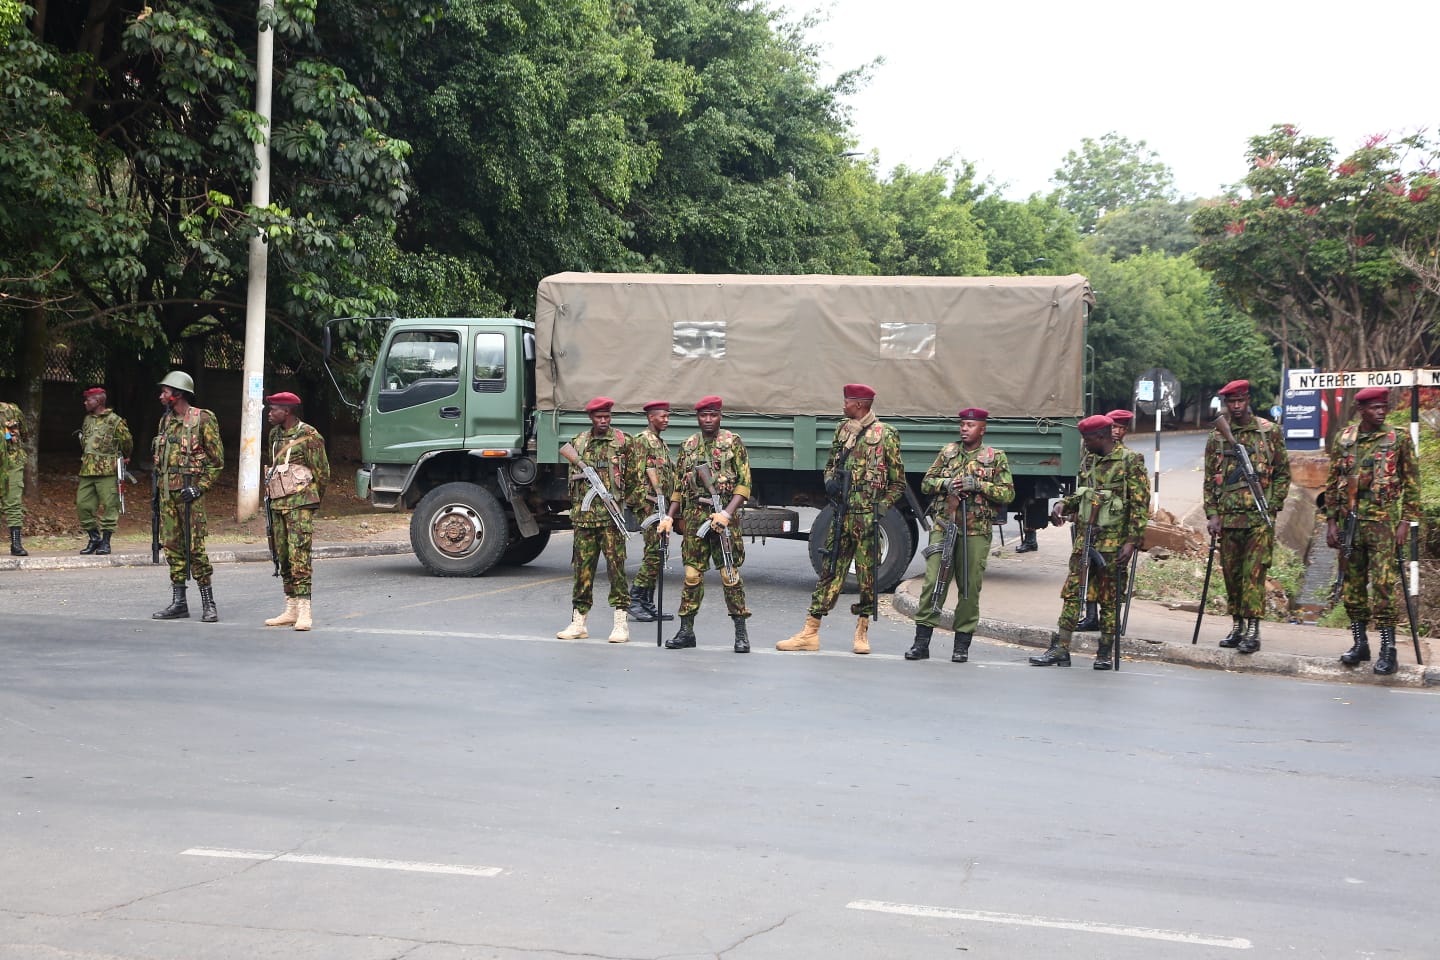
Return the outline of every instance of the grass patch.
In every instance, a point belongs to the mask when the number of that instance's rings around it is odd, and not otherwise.
[[[1198,604],[1205,582],[1206,555],[1190,556],[1181,555],[1162,560],[1148,559],[1139,566],[1136,573],[1135,596],[1168,604],[1185,603]],[[1272,585],[1266,594],[1266,620],[1287,621],[1304,579],[1305,568],[1300,556],[1294,551],[1277,543],[1269,573]],[[1206,615],[1223,615],[1227,609],[1223,576],[1217,552],[1206,604]]]

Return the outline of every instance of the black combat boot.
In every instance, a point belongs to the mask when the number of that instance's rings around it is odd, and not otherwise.
[[[654,603],[656,589],[653,585],[646,588],[643,603],[642,602],[643,609],[651,615],[650,620],[659,620],[663,622],[668,622],[674,620],[674,614],[662,613]]]
[[[82,555],[87,555],[94,554],[98,549],[101,543],[101,539],[98,530],[85,530],[88,540],[86,545],[78,552]]]
[[[973,637],[973,633],[963,632],[955,632],[951,662],[962,663],[968,662],[968,653]]]
[[[1232,615],[1233,623],[1232,630],[1219,642],[1218,646],[1222,648],[1233,648],[1238,647],[1245,634],[1245,626],[1243,618],[1237,615]]]
[[[915,636],[911,648],[905,652],[904,658],[911,661],[928,659],[930,655],[929,649],[934,627],[917,624]]]
[[[1248,618],[1245,632],[1237,645],[1237,651],[1241,654],[1253,654],[1261,648],[1259,618]]]
[[[202,622],[212,623],[218,621],[218,614],[213,594],[213,587],[209,585],[200,585],[199,589],[202,605]]]
[[[109,555],[111,552],[111,543],[112,531],[106,531],[101,532],[101,541],[94,551],[95,555]]]
[[[632,619],[642,622],[651,622],[655,620],[654,607],[647,604],[647,592],[645,588],[638,586],[632,586],[629,594],[630,602],[628,614]]]
[[[1067,667],[1071,666],[1069,646],[1072,636],[1072,630],[1061,630],[1057,633],[1053,634],[1049,648],[1042,654],[1030,657],[1029,664],[1039,666],[1060,666]]]
[[[1354,666],[1362,662],[1367,662],[1371,660],[1371,653],[1366,632],[1366,623],[1362,621],[1353,621],[1349,624],[1352,637],[1352,647],[1339,657],[1341,664],[1349,666]]]
[[[10,555],[22,557],[28,556],[28,552],[24,548],[21,541],[21,528],[17,526],[13,526],[9,528],[11,545],[10,546]]]
[[[1097,651],[1096,658],[1092,666],[1094,670],[1104,671],[1111,670],[1113,666],[1112,661],[1114,638],[1102,635]]]
[[[1100,629],[1101,623],[1097,601],[1085,601],[1085,617],[1076,624],[1075,631],[1095,631]]]
[[[1015,553],[1023,553],[1037,551],[1038,547],[1035,531],[1031,530],[1025,530],[1023,534],[1020,542],[1015,549]]]
[[[731,616],[734,623],[734,653],[750,653],[750,645],[746,623],[746,618],[742,616]]]
[[[1398,668],[1395,635],[1395,625],[1379,625],[1379,631],[1381,639],[1379,654],[1373,666],[1373,673],[1380,675],[1387,675],[1394,674]]]
[[[675,635],[663,643],[666,649],[677,649],[692,648],[697,645],[697,638],[693,630],[694,614],[689,615],[682,615],[680,619],[681,626]]]
[[[186,599],[186,584],[172,584],[172,600],[170,605],[161,611],[152,614],[152,619],[167,620],[185,618],[189,617],[188,605]]]

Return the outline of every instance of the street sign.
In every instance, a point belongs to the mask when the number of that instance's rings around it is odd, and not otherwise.
[[[1327,372],[1307,371],[1292,371],[1288,378],[1289,389],[1296,390],[1362,389],[1370,387],[1440,386],[1440,369],[1393,369],[1388,370]]]
[[[1172,372],[1163,368],[1153,368],[1143,373],[1135,382],[1134,395],[1137,408],[1143,414],[1150,416],[1156,412],[1156,380],[1159,384],[1159,407],[1162,413],[1173,414],[1180,395],[1181,384]]]

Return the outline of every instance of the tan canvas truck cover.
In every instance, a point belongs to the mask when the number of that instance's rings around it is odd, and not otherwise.
[[[912,277],[608,274],[570,272],[549,276],[539,283],[536,308],[537,402],[540,410],[579,410],[596,395],[613,397],[617,411],[639,411],[645,402],[663,398],[682,411],[710,393],[723,396],[727,411],[785,416],[836,415],[844,383],[864,382],[877,390],[876,411],[882,416],[951,417],[963,406],[983,406],[995,417],[1083,417],[1082,379],[1086,308],[1094,299],[1085,277]]]

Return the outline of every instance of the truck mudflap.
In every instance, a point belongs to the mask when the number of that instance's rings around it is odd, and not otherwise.
[[[355,493],[357,497],[363,500],[370,499],[371,472],[368,468],[362,467],[356,471],[355,480]]]

